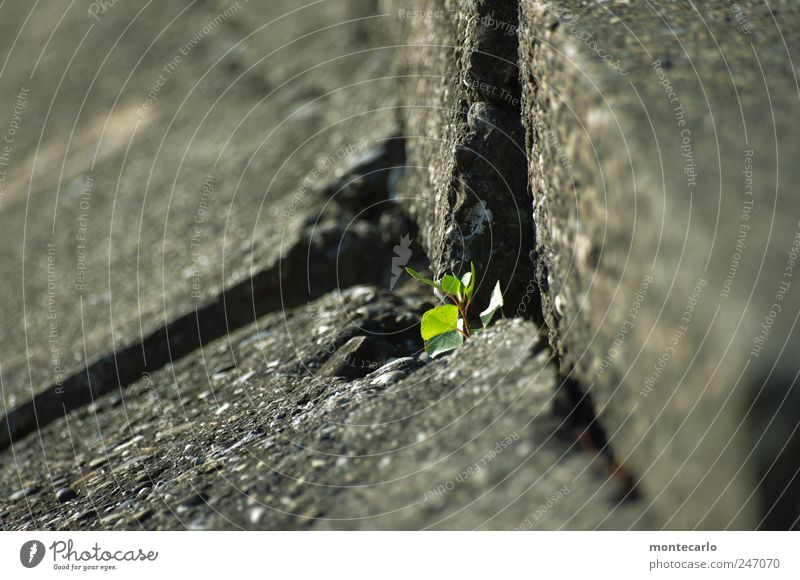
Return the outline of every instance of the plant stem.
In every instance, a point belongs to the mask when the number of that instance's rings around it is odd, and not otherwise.
[[[450,299],[457,308],[464,323],[464,331],[458,330],[465,338],[471,338],[471,332],[467,316],[467,311],[471,300],[468,300],[465,304],[459,301],[457,297],[451,294],[443,292],[444,296]]]
[[[466,306],[465,304],[464,309],[464,315],[463,317],[466,329],[470,336],[471,336],[471,331],[469,327],[469,321],[468,323],[467,313],[471,304],[471,296],[467,298]]]
[[[462,304],[458,302],[457,307],[464,323],[465,333],[461,333],[467,338],[471,337],[471,332],[469,326],[468,319],[466,313],[466,307]]]

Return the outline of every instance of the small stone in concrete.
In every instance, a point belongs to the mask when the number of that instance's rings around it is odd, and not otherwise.
[[[56,493],[56,498],[60,503],[64,503],[69,501],[77,497],[76,492],[72,488],[68,487],[64,487],[59,489]]]

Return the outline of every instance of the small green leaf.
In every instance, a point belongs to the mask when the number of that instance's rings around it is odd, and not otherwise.
[[[432,339],[425,342],[425,350],[432,359],[443,353],[459,348],[463,343],[464,339],[461,333],[456,330],[438,335]]]
[[[459,314],[457,307],[453,305],[444,305],[429,310],[423,314],[421,325],[421,336],[426,341],[434,337],[457,329]]]
[[[463,292],[462,282],[456,277],[448,274],[444,276],[441,282],[441,290],[445,293],[455,297],[460,301],[462,300]]]
[[[471,262],[471,276],[470,283],[468,289],[468,295],[471,299],[471,297],[473,293],[476,281],[476,272],[475,267],[473,262]]]
[[[473,294],[476,276],[475,270],[474,263],[471,262],[471,271],[462,275],[461,282],[464,289],[463,291],[467,298],[471,298]]]
[[[414,278],[434,288],[441,290],[441,285],[434,282],[433,280],[426,278],[411,268],[406,266],[406,271]]]
[[[504,303],[500,287],[499,280],[495,286],[492,293],[489,306],[479,315],[484,327],[487,327],[490,323],[496,311],[503,306]]]

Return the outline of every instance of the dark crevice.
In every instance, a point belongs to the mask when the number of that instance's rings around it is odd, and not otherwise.
[[[753,385],[749,409],[744,422],[744,447],[753,450],[755,469],[758,476],[758,509],[762,516],[758,529],[765,530],[800,530],[800,506],[797,500],[800,495],[800,382],[796,373],[779,370],[763,370],[755,375],[757,379]]]
[[[534,267],[531,255],[534,245],[531,190],[528,184],[528,163],[521,112],[521,91],[517,41],[518,15],[516,2],[497,2],[477,0],[471,8],[470,16],[462,26],[463,46],[457,55],[457,78],[454,84],[455,96],[453,163],[446,199],[453,227],[446,230],[439,258],[432,267],[438,276],[473,264],[491,282],[478,287],[476,300],[479,304],[488,301],[494,280],[500,280],[506,302],[505,316],[520,316],[541,323],[538,291],[533,291]],[[483,227],[482,219],[491,224],[488,231],[475,236],[475,230]]]
[[[629,469],[617,459],[608,438],[607,433],[598,418],[591,395],[569,373],[561,376],[557,394],[555,410],[558,415],[564,417],[579,447],[584,451],[597,457],[609,474],[619,482],[621,489],[619,501],[631,501],[639,498],[635,477]]]
[[[537,255],[535,244],[531,249],[532,277],[538,289],[534,305],[537,315],[532,318],[547,331],[559,371],[560,381],[556,399],[555,412],[565,418],[579,447],[584,451],[598,458],[610,475],[619,481],[621,489],[620,500],[634,500],[639,498],[635,477],[625,465],[619,462],[608,439],[606,431],[599,418],[592,398],[588,391],[574,376],[571,369],[565,367],[558,344],[557,327],[557,311],[549,303],[549,289],[548,264],[545,256]],[[515,95],[514,110],[525,153],[525,185],[531,213],[531,232],[535,240],[534,197],[529,171],[535,136],[524,127],[522,116],[522,82],[528,82],[535,86],[537,81],[528,67],[521,66],[523,49],[518,34],[508,37],[514,40],[513,45],[513,57],[518,64],[513,82],[508,85]],[[520,29],[519,1],[515,1],[502,8],[505,18],[512,18],[516,30]],[[552,326],[547,322],[556,322]]]

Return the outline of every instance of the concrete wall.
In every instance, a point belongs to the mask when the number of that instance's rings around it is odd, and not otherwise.
[[[448,108],[446,113],[408,114],[407,133],[437,140],[434,145],[410,142],[409,153],[432,177],[409,182],[436,208],[418,217],[436,270],[458,257],[459,241],[441,235],[449,222],[466,223],[457,213],[459,153],[467,132],[460,121],[483,96],[469,92],[469,65],[478,52],[472,39],[483,15],[483,29],[515,31],[494,43],[517,45],[522,104],[518,111],[526,134],[527,189],[531,195],[536,274],[552,344],[561,361],[561,371],[590,396],[613,453],[638,477],[641,500],[668,528],[791,527],[799,511],[795,498],[797,399],[794,325],[800,310],[796,277],[800,205],[796,199],[798,86],[795,77],[798,10],[792,3],[708,3],[638,2],[612,6],[573,1],[557,2],[519,1],[519,17],[507,12],[482,13],[482,2],[447,3],[450,16],[411,19],[406,61],[416,78],[409,101]],[[525,277],[501,263],[496,275],[522,285]],[[507,301],[506,314],[512,316],[524,292]],[[492,191],[478,187],[474,196],[494,200]],[[445,54],[430,45],[456,45]],[[434,83],[424,73],[442,76]]]

